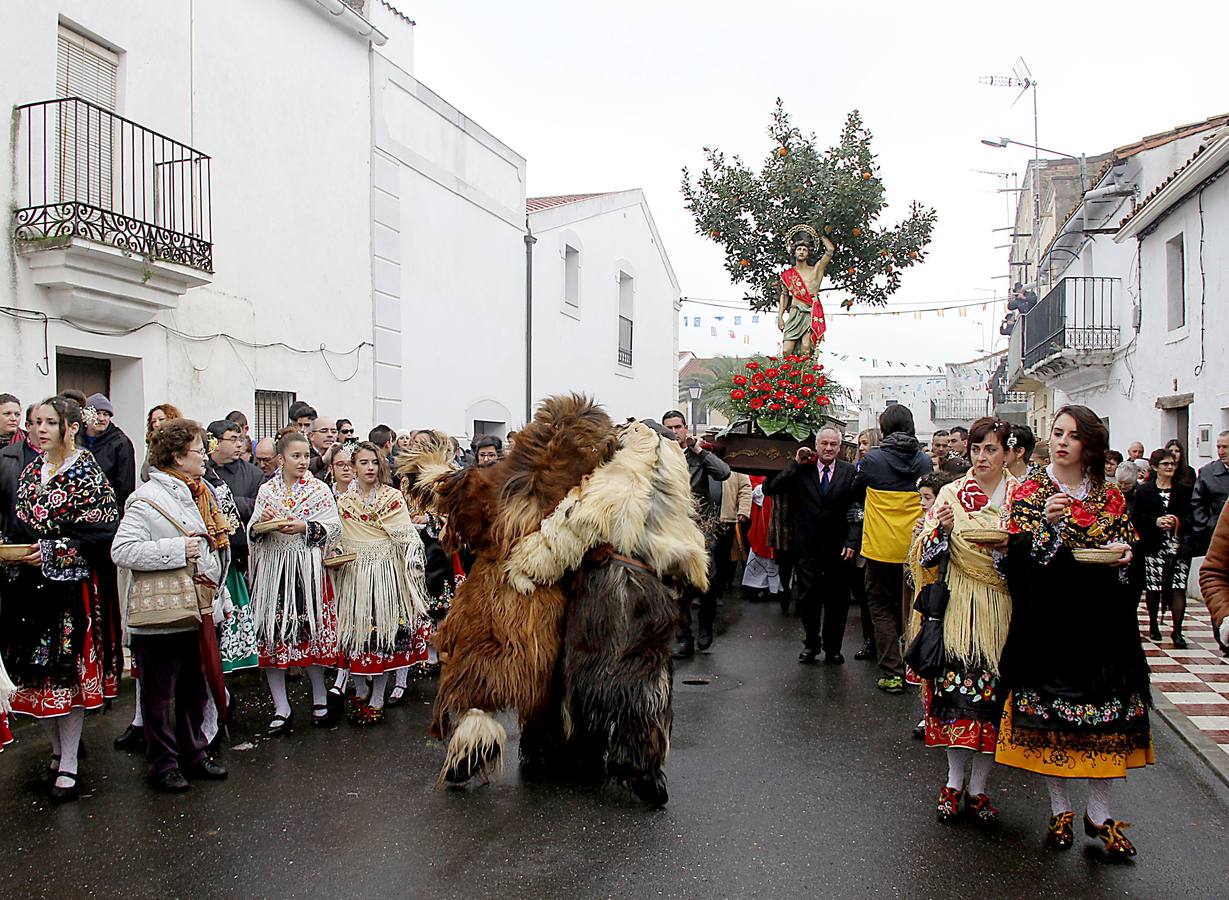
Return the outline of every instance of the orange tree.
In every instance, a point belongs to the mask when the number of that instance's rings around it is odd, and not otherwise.
[[[934,210],[913,202],[905,219],[892,226],[879,221],[887,204],[871,148],[871,136],[857,111],[849,112],[839,144],[825,150],[818,149],[814,135],[805,135],[793,125],[778,98],[768,132],[774,145],[757,174],[737,156],[728,160],[720,150],[704,148],[707,166],[695,180],[687,169],[683,170],[682,191],[687,209],[692,213],[698,232],[719,243],[725,250],[725,266],[734,283],[746,285],[746,298],[755,310],[776,308],[780,292],[779,272],[789,265],[787,235],[794,225],[811,224],[831,239],[837,248],[825,278],[824,290],[840,290],[850,295],[842,304],[848,309],[855,300],[880,307],[900,287],[900,271],[923,260],[936,219]]]

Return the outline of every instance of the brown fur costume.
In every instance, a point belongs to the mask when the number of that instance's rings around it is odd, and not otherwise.
[[[452,601],[450,612],[434,638],[442,664],[432,727],[433,736],[451,739],[442,777],[463,782],[473,774],[484,778],[502,762],[504,734],[489,714],[504,708],[516,708],[522,725],[553,715],[552,685],[561,642],[566,599],[557,582],[519,594],[507,579],[506,560],[517,540],[535,532],[568,492],[614,453],[617,439],[610,417],[590,399],[573,395],[548,398],[519,433],[511,453],[492,466],[455,471],[443,452],[408,452],[399,468],[402,473],[414,476],[411,491],[448,519],[443,541],[454,549],[466,543],[478,556]]]
[[[567,620],[563,657],[563,710],[572,763],[597,768],[628,784],[641,799],[656,807],[667,802],[665,768],[672,720],[672,645],[677,617],[677,585],[688,585],[701,592],[707,588],[707,558],[704,536],[697,526],[686,461],[679,445],[639,422],[620,429],[620,447],[612,459],[573,489],[538,531],[519,541],[506,565],[511,581],[520,590],[532,593],[537,585],[557,583],[565,571],[576,571]]]

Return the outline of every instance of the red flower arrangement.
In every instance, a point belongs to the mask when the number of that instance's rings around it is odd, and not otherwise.
[[[717,381],[710,389],[709,402],[732,422],[749,420],[767,436],[784,432],[798,440],[803,440],[827,421],[824,413],[834,398],[843,394],[843,389],[824,375],[824,365],[811,363],[804,357],[790,355],[783,359],[767,356],[753,358],[744,364],[744,372],[732,373]]]

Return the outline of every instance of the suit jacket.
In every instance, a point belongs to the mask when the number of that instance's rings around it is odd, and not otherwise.
[[[1180,541],[1191,531],[1191,487],[1174,479],[1167,505],[1162,498],[1154,479],[1138,485],[1135,489],[1136,500],[1130,519],[1141,537],[1134,551],[1141,556],[1152,555],[1160,550],[1166,534],[1155,524],[1158,518],[1167,514],[1175,515],[1179,520],[1178,537]]]
[[[855,467],[848,462],[839,459],[834,462],[827,494],[821,490],[821,467],[818,462],[800,466],[794,461],[783,471],[765,481],[763,488],[766,496],[787,495],[793,522],[792,551],[800,556],[821,557],[836,557],[844,548],[857,549],[856,523],[852,522],[849,513],[855,499],[854,489]]]

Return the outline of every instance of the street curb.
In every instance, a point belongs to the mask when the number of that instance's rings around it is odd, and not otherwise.
[[[1229,787],[1229,753],[1225,753],[1214,741],[1196,727],[1180,709],[1171,701],[1158,692],[1152,697],[1153,707],[1160,716],[1191,750],[1205,762],[1212,771],[1225,785]]]

